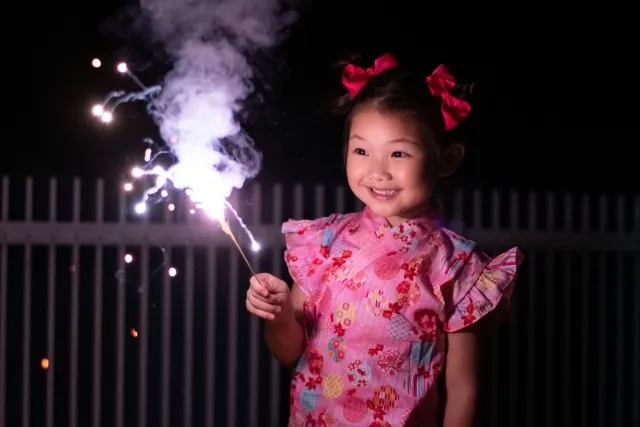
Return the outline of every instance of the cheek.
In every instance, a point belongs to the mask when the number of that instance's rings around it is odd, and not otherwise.
[[[396,178],[404,183],[404,185],[420,189],[429,186],[429,180],[427,176],[425,168],[421,162],[412,162],[409,164],[399,165],[394,174]]]
[[[360,163],[357,159],[352,156],[347,157],[346,166],[345,170],[346,170],[347,179],[350,181],[352,180],[359,179],[360,174],[361,176],[362,167]]]

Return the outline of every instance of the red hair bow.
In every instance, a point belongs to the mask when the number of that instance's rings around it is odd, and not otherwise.
[[[366,69],[350,64],[349,64],[344,68],[342,76],[342,83],[351,95],[355,97],[357,94],[368,81],[372,77],[384,71],[398,66],[398,61],[390,54],[388,53],[374,60],[374,66]]]
[[[450,94],[456,83],[453,76],[446,66],[440,64],[430,76],[426,77],[426,83],[430,90],[432,95],[441,97],[442,101],[441,108],[445,124],[445,130],[450,130],[454,128],[467,117],[471,110],[470,104],[463,100],[454,97]],[[366,69],[350,64],[344,68],[342,76],[342,84],[347,89],[351,96],[355,97],[362,88],[369,80],[373,76],[387,70],[398,66],[398,62],[391,54],[387,53],[376,59],[373,66]]]
[[[426,78],[426,82],[433,96],[440,96],[442,100],[441,108],[445,123],[445,130],[450,130],[454,128],[467,117],[471,110],[470,104],[463,100],[456,98],[451,95],[451,91],[455,87],[456,83],[454,78],[446,66],[440,64],[432,74]]]

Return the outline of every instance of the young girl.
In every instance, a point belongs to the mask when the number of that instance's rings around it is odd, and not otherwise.
[[[476,244],[442,227],[431,196],[439,179],[456,171],[465,152],[460,144],[450,142],[446,134],[470,113],[470,105],[450,94],[456,83],[443,65],[426,79],[403,70],[389,53],[377,59],[373,67],[365,70],[349,64],[344,68],[343,83],[353,100],[345,131],[346,172],[350,188],[366,206],[363,212],[286,222],[283,226],[287,247],[285,259],[294,282],[291,291],[284,281],[265,273],[252,277],[246,299],[247,311],[266,319],[266,340],[275,357],[287,366],[297,365],[290,388],[290,426],[436,426],[442,417],[444,427],[472,427],[476,409],[478,341],[477,322],[498,307],[508,305],[521,255],[516,247],[492,259],[475,249]],[[438,381],[442,374],[447,397],[439,396]]]

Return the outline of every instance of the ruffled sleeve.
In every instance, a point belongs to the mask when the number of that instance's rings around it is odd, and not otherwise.
[[[489,313],[493,311],[498,307],[508,309],[510,299],[513,289],[518,268],[522,262],[523,258],[522,254],[518,248],[513,248],[490,260],[486,255],[473,252],[456,278],[452,291],[446,300],[447,313],[444,328],[446,332],[455,332],[470,326]]]
[[[321,271],[329,256],[329,249],[335,235],[334,225],[337,217],[332,216],[315,220],[291,220],[283,224],[282,232],[285,236],[286,247],[285,254],[285,261],[291,276],[300,289],[314,302],[321,296],[323,288],[322,275]]]

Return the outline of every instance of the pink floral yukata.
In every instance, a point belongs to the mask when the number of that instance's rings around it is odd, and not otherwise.
[[[293,376],[290,392],[291,414],[288,426],[403,426],[419,402],[420,424],[427,427],[435,426],[439,401],[436,381],[444,362],[445,334],[465,328],[496,308],[500,301],[508,303],[521,255],[516,247],[493,259],[474,250],[475,244],[438,225],[435,220],[427,217],[412,220],[393,227],[366,208],[362,213],[335,215],[315,220],[288,221],[283,226],[287,247],[285,257],[290,273],[299,287],[308,297],[304,307],[307,336],[306,349]]]

